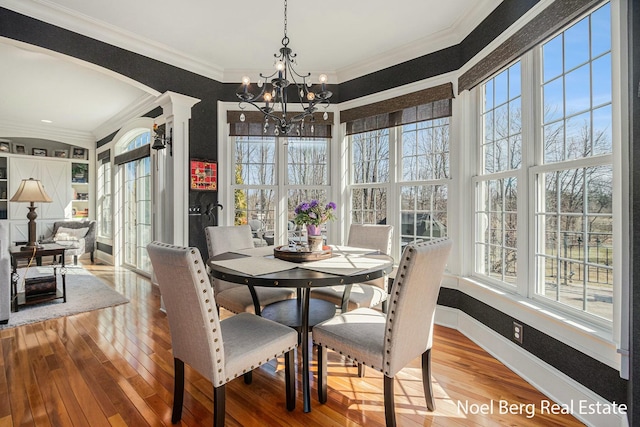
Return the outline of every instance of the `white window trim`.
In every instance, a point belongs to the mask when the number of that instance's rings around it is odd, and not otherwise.
[[[452,113],[450,129],[450,167],[451,175],[448,204],[448,233],[454,244],[442,287],[455,289],[529,325],[544,333],[621,372],[622,378],[628,378],[627,356],[629,347],[628,306],[621,301],[628,301],[629,289],[629,207],[627,195],[629,191],[628,144],[616,144],[613,151],[614,173],[614,206],[622,207],[614,210],[614,234],[619,237],[615,240],[614,277],[614,311],[613,328],[585,327],[583,319],[575,319],[551,307],[543,307],[527,297],[486,285],[472,277],[474,256],[473,237],[473,221],[469,221],[469,215],[474,209],[471,183],[475,166],[478,122],[476,115],[477,91],[463,91],[452,100]],[[626,17],[620,12],[626,10],[627,0],[611,0],[613,81],[612,92],[613,140],[628,141],[628,119],[623,113],[627,111],[628,100],[627,57],[620,52],[627,52],[626,39],[619,34],[626,34]],[[492,51],[550,4],[554,0],[542,0],[506,31],[457,71],[339,104],[339,110],[357,107],[452,81],[457,94],[457,78]],[[339,217],[344,218],[348,216],[349,155],[345,124],[339,124],[338,112],[332,130],[335,150],[332,150],[332,188],[336,195]],[[218,115],[219,159],[229,159],[229,131],[226,121],[226,110],[236,108],[238,104],[219,102]],[[219,161],[219,188],[228,187],[231,177],[228,162]],[[226,194],[220,224],[233,223],[233,216],[228,207],[233,206],[233,195]],[[340,221],[340,236],[346,236],[350,220]],[[522,135],[538,132],[524,124],[534,121],[524,120]],[[522,85],[533,85],[532,77],[524,73]],[[523,159],[524,175],[521,182],[528,181],[528,168]],[[523,117],[534,113],[525,109],[524,104],[532,104],[523,100]],[[529,237],[525,227],[525,237],[518,236],[518,240]],[[530,152],[527,157],[532,160],[535,154]],[[337,108],[333,105],[329,108],[336,112]],[[529,259],[529,254],[518,254]],[[534,279],[527,277],[526,284]]]
[[[611,156],[614,172],[613,211],[614,254],[614,295],[613,320],[609,326],[603,327],[567,312],[528,297],[529,283],[534,283],[534,269],[530,268],[526,282],[527,292],[516,293],[509,289],[488,285],[486,281],[473,275],[475,251],[472,243],[475,235],[475,221],[465,221],[465,213],[474,211],[476,197],[469,197],[468,191],[473,191],[473,187],[467,187],[463,182],[471,182],[474,178],[477,159],[477,134],[481,131],[477,115],[479,102],[477,90],[466,91],[458,95],[453,101],[452,132],[462,135],[460,151],[453,151],[456,144],[452,144],[452,175],[454,179],[451,191],[458,190],[458,198],[450,198],[449,220],[451,232],[450,237],[462,245],[460,257],[455,257],[455,246],[448,268],[450,274],[443,283],[444,287],[456,289],[530,325],[550,336],[621,372],[623,378],[628,378],[629,318],[628,306],[621,301],[628,300],[630,282],[629,273],[629,203],[625,194],[629,194],[628,141],[628,118],[623,115],[628,99],[627,58],[620,52],[626,52],[626,38],[619,36],[626,33],[626,17],[620,12],[626,10],[626,0],[610,0],[612,25],[612,75],[613,153],[605,156]],[[529,177],[533,170],[528,170],[535,153],[527,151],[527,166],[523,149],[523,177],[518,177],[519,182],[530,186]],[[526,129],[533,121],[523,120],[522,138],[533,133],[533,138],[539,138],[539,129]],[[486,49],[460,70],[460,75],[493,49]],[[533,105],[523,99],[522,116],[535,114],[528,105]],[[520,23],[501,35],[501,40],[506,39],[525,23]],[[523,72],[522,85],[535,85],[531,75]],[[549,3],[541,2],[535,13],[526,15],[525,22],[545,8]],[[528,254],[520,252],[518,258],[526,256],[527,262],[531,257],[531,242],[526,246]],[[533,212],[529,212],[528,224],[533,224]],[[530,55],[524,55],[521,60],[531,61]],[[522,227],[527,233],[526,239],[531,237],[527,227]],[[457,178],[461,180],[458,187],[454,187]],[[523,201],[533,207],[533,200]],[[536,171],[544,169],[545,165],[536,167]],[[453,168],[458,165],[460,172]],[[472,146],[464,145],[472,141]]]
[[[340,176],[336,171],[341,163],[341,150],[338,145],[339,119],[336,106],[328,106],[328,112],[334,112],[334,122],[332,126],[332,133],[328,148],[328,184],[315,186],[295,185],[287,183],[287,146],[283,144],[284,138],[280,137],[276,145],[275,159],[276,177],[276,183],[272,185],[241,185],[243,189],[257,189],[262,188],[274,190],[276,196],[280,193],[280,197],[275,200],[274,224],[278,231],[275,237],[274,245],[287,243],[287,227],[288,218],[287,195],[288,189],[318,189],[327,191],[328,201],[335,201],[338,205],[338,218],[343,217],[340,212],[342,196],[339,189],[342,188]],[[234,193],[233,189],[238,188],[235,184],[234,154],[234,137],[229,135],[229,125],[226,120],[227,112],[238,108],[236,103],[218,101],[218,141],[219,159],[225,160],[218,162],[218,180],[219,188],[228,188],[232,191],[225,191],[223,199],[219,200],[225,208],[219,212],[218,225],[234,225]],[[343,235],[341,226],[344,222],[339,220],[327,225],[329,241],[336,242],[341,241]]]

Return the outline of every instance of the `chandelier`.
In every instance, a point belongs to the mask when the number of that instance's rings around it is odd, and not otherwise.
[[[268,133],[271,121],[275,126],[273,133],[277,136],[295,134],[300,135],[305,126],[305,119],[309,118],[313,134],[313,114],[321,105],[326,109],[322,118],[327,119],[328,115],[326,111],[332,92],[326,89],[327,76],[323,73],[319,77],[319,90],[313,91],[310,72],[305,75],[299,74],[293,67],[296,62],[296,55],[288,46],[290,41],[287,35],[287,0],[284,0],[284,35],[279,53],[274,54],[275,71],[269,75],[261,74],[257,84],[260,91],[257,95],[250,91],[250,79],[247,75],[242,78],[242,90],[236,93],[240,101],[239,105],[242,110],[245,103],[253,106],[263,114],[265,119],[263,132]],[[301,105],[302,111],[288,112],[288,97],[291,92],[288,87],[294,85],[296,94],[293,102]],[[244,121],[245,117],[243,112],[240,116],[240,120]],[[264,103],[263,107],[257,103]]]

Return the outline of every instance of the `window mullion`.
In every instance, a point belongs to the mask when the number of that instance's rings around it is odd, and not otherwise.
[[[542,136],[541,128],[535,124],[541,122],[543,111],[540,86],[542,65],[540,52],[539,48],[531,51],[523,56],[521,60],[522,68],[522,166],[518,175],[519,187],[522,193],[517,206],[519,222],[517,235],[519,256],[518,263],[519,278],[517,282],[518,293],[531,298],[535,293],[536,280],[535,255],[536,242],[540,238],[535,215],[536,185],[528,169],[536,164],[537,160],[542,158],[541,144]]]

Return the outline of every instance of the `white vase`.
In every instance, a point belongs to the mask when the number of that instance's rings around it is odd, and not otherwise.
[[[322,252],[323,248],[323,241],[324,239],[322,235],[307,235],[307,240],[309,248],[311,252]]]
[[[307,241],[309,248],[311,252],[321,252],[323,247],[323,237],[321,234],[321,230],[319,226],[309,224],[306,226],[307,230]]]

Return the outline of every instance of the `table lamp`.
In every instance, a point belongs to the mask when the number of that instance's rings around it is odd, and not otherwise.
[[[42,184],[39,180],[31,178],[22,180],[19,187],[16,192],[10,200],[12,202],[30,202],[29,211],[26,217],[29,219],[28,230],[28,244],[20,249],[24,250],[33,250],[39,246],[36,242],[36,225],[35,220],[37,217],[34,204],[36,202],[42,202],[49,203],[53,201],[46,193]]]

